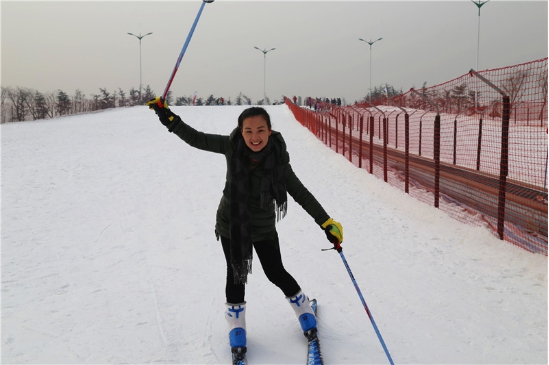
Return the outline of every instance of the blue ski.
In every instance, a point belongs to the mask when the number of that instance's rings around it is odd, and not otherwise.
[[[317,329],[316,328],[305,334],[308,339],[308,348],[307,365],[323,365],[323,361],[321,352],[320,347],[320,342],[319,342]],[[309,301],[316,317],[317,311],[317,303],[316,299],[313,299]]]

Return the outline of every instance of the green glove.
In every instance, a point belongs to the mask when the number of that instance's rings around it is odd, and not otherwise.
[[[169,128],[170,133],[177,124],[181,119],[170,110],[166,101],[161,99],[160,97],[156,97],[156,98],[149,101],[145,104],[152,110],[154,110],[162,124]]]

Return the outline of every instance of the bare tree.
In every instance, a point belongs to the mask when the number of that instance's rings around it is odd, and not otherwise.
[[[83,92],[78,89],[77,89],[74,96],[73,97],[73,112],[77,114],[77,113],[81,113],[84,112],[85,97],[85,93],[84,95]]]
[[[12,105],[11,104],[12,113],[11,117],[12,121],[25,121],[26,116],[28,113],[27,99],[31,97],[30,92],[23,88],[18,87],[14,90],[8,88],[7,98],[11,101]]]
[[[45,99],[47,108],[47,113],[50,118],[54,118],[56,114],[55,115],[56,107],[56,97],[55,92],[50,92],[45,95]]]
[[[7,105],[6,101],[8,98],[9,89],[5,87],[1,87],[1,105],[0,103],[1,118],[0,123],[6,123],[8,118],[6,105]]]
[[[525,82],[529,75],[529,71],[519,70],[508,78],[504,80],[501,86],[510,98],[510,102],[514,104],[520,101],[521,97],[520,92]]]
[[[48,111],[47,107],[46,100],[43,94],[38,91],[35,91],[31,93],[31,96],[27,100],[27,104],[29,112],[32,116],[33,120],[45,119],[48,115]]]
[[[467,83],[462,83],[462,84],[454,87],[451,92],[451,98],[456,108],[454,111],[457,113],[461,113],[465,109],[469,107],[471,103],[470,94],[467,89]]]

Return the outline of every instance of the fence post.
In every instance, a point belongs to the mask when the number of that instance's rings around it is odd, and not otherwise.
[[[374,105],[366,101],[364,102],[379,111],[383,116],[383,163],[384,177],[384,181],[387,182],[387,168],[388,170],[387,161],[387,153],[386,122],[386,117],[384,112]],[[373,155],[373,133],[372,133],[371,137],[371,141],[370,150]],[[371,172],[373,167],[372,163],[373,157],[371,154]],[[380,125],[379,137],[381,140],[381,127]],[[373,128],[373,122],[372,125]]]
[[[353,121],[353,115],[349,113],[348,117],[349,125],[349,160],[352,164],[352,139]]]
[[[363,125],[364,119],[362,113],[360,116],[360,126],[359,137],[360,135],[359,142],[359,168],[362,168],[362,156],[363,142],[362,137],[363,139]]]
[[[482,138],[483,118],[483,113],[481,113],[481,116],[479,120],[479,130],[478,134],[477,151],[477,155],[476,170],[480,172],[481,154]]]
[[[343,127],[342,144],[342,156],[345,157],[345,142],[346,124],[346,115],[342,110],[341,119]]]
[[[435,167],[434,196],[434,206],[438,208],[439,207],[440,189],[439,191],[440,183],[440,127],[441,129],[440,120],[440,114],[438,106],[429,99],[426,95],[419,93],[413,88],[409,90],[420,96],[427,101],[430,105],[435,107],[437,113],[435,118],[434,125],[433,150],[433,155]]]
[[[334,114],[330,114],[330,116],[328,120],[328,132],[327,136],[329,143],[328,141],[328,145],[331,149],[332,143],[332,130],[331,123],[332,117],[333,115],[335,119],[335,115]]]
[[[457,141],[457,118],[461,113],[460,111],[456,116],[454,120],[453,140],[453,165],[456,165],[456,159]]]
[[[388,178],[387,173],[388,169],[387,156],[387,149],[388,137],[387,133],[388,127],[388,118],[384,117],[383,120],[383,151],[384,171],[384,181],[387,182]]]
[[[397,106],[401,111],[405,113],[404,115],[405,117],[405,136],[404,134],[405,142],[405,193],[409,193],[409,115],[407,111],[403,108],[397,105]],[[398,114],[397,116],[397,121],[398,119]],[[398,148],[398,144],[396,147]],[[398,129],[397,125],[396,128]],[[398,136],[398,131],[397,134]]]
[[[439,207],[440,189],[440,150],[441,140],[440,140],[441,122],[440,115],[437,109],[437,114],[435,118],[434,129],[434,148],[435,172],[435,199],[434,206],[438,208]]]
[[[370,163],[369,161],[370,167],[370,173],[373,174],[373,160],[374,158],[373,153],[373,149],[374,141],[373,143],[374,135],[374,128],[375,120],[374,116],[370,113],[370,124],[369,122],[370,128],[370,138],[369,155]]]
[[[330,116],[328,112],[325,117],[324,119],[323,117],[322,128],[322,139],[325,144],[327,144],[327,124],[326,120],[329,120]]]
[[[340,153],[337,151],[339,150],[338,145],[339,147],[339,128],[338,126],[341,112],[341,108],[339,108],[335,119],[335,133],[336,153]]]
[[[402,113],[398,113],[395,119],[395,148],[398,149],[398,121],[399,115]]]
[[[373,171],[373,132],[372,134],[373,129],[374,119],[371,112],[368,109],[364,108],[364,112],[365,110],[369,115],[367,120],[366,121],[366,134],[370,135],[369,142],[369,158],[368,156],[370,169],[369,171],[372,175]]]
[[[510,100],[509,96],[491,82],[475,71],[471,68],[470,72],[496,91],[502,96],[503,105],[502,122],[501,145],[500,170],[498,204],[498,220],[497,229],[499,237],[502,241],[504,238],[504,226],[505,216],[506,194],[506,186],[508,171],[509,126],[510,120]]]
[[[364,116],[362,111],[352,105],[351,104],[351,108],[356,111],[359,116],[360,125],[359,126],[359,168],[362,168],[363,148],[363,144],[364,122]],[[369,115],[371,115],[370,111],[368,109],[364,109],[364,111],[368,112]],[[368,119],[367,121],[367,131],[368,129]]]

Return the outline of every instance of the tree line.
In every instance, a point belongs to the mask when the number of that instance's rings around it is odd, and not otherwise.
[[[67,115],[82,114],[112,108],[142,105],[148,100],[155,98],[157,94],[147,85],[140,94],[139,90],[132,87],[128,93],[119,87],[117,91],[109,91],[105,88],[100,88],[100,93],[87,96],[78,89],[71,95],[61,90],[44,93],[30,88],[20,87],[1,87],[1,123],[46,119]],[[190,105],[204,106],[213,105],[248,105],[252,103],[251,98],[241,92],[234,100],[217,97],[212,94],[206,98],[191,96],[174,97],[170,90],[166,98],[169,105],[179,106]],[[265,105],[270,104],[269,97],[255,102],[256,105]],[[275,101],[273,104],[283,103]]]

